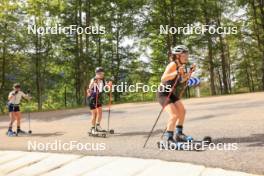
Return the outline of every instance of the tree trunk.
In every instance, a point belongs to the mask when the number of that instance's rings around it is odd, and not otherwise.
[[[174,4],[175,0],[171,0],[170,5],[170,21],[169,19],[170,23],[170,26],[175,26],[175,20],[174,16],[176,15],[175,12],[174,7],[175,9],[175,2]],[[172,46],[176,46],[177,42],[176,36],[178,36],[176,34],[172,34]]]
[[[219,68],[217,70],[219,85],[220,90],[220,94],[223,94],[223,88],[221,74]]]
[[[219,37],[220,43],[221,59],[222,75],[223,76],[224,94],[228,94],[228,85],[226,73],[227,72],[226,65],[226,60],[224,48],[224,44],[223,39],[220,33]],[[218,24],[220,27],[220,21],[218,18]]]
[[[102,65],[102,61],[101,50],[101,39],[99,35],[98,37],[98,65],[101,66]]]
[[[227,45],[227,66],[228,70],[227,74],[228,84],[228,90],[229,88],[230,93],[232,93],[231,78],[231,61],[230,54],[229,45]]]
[[[37,97],[38,106],[38,110],[41,111],[42,109],[42,99],[41,82],[41,75],[40,68],[41,70],[40,54],[41,38],[38,34],[39,33],[36,33],[36,37],[35,48],[36,49],[35,56],[35,67],[36,81]]]
[[[208,56],[209,65],[210,81],[210,85],[211,95],[216,95],[215,82],[214,66],[213,59],[213,55],[212,40],[210,36],[210,35],[205,36],[207,37]],[[210,20],[209,17],[206,6],[204,6],[208,3],[206,2],[208,1],[204,0],[203,9],[203,11],[205,19],[206,24],[209,25]]]
[[[253,26],[254,31],[257,39],[258,47],[259,50],[261,54],[262,60],[262,68],[261,66],[262,73],[261,78],[262,76],[261,80],[262,84],[261,90],[264,90],[264,46],[263,41],[264,43],[263,39],[261,41],[261,37],[262,38],[264,38],[260,36],[260,30],[259,25],[257,19],[258,19],[257,10],[255,4],[255,0],[251,0],[250,2],[253,12],[254,21]],[[264,18],[264,12],[262,11],[263,12],[263,16],[261,19]],[[264,28],[262,31],[263,35],[264,33]]]
[[[227,72],[226,65],[226,60],[224,44],[224,40],[221,34],[219,34],[218,37],[219,37],[220,45],[220,50],[221,60],[222,74],[223,88],[224,94],[228,94],[228,85],[226,73]],[[216,1],[217,14],[217,26],[221,26],[221,20],[222,6],[221,2],[222,1],[218,2],[220,4],[217,4],[217,3]]]
[[[6,50],[7,52],[6,47],[6,37],[4,34],[3,43],[3,47],[2,62],[2,68],[1,66],[2,70],[2,75],[1,73],[2,81],[0,87],[0,88],[1,93],[4,89],[5,85],[5,81],[6,77],[5,79],[6,69],[6,55],[7,53]],[[5,24],[5,28],[7,28],[7,24]]]
[[[120,67],[120,59],[119,46],[120,40],[119,27],[117,27],[116,36],[116,55],[117,67],[115,71],[115,77],[118,78]],[[115,100],[116,100],[118,101],[120,97],[119,98],[119,94],[114,94],[115,96]]]
[[[85,62],[87,63],[83,64],[87,66],[86,70],[88,71],[85,71],[86,75],[84,75],[84,97],[88,96],[86,94],[86,90],[88,87],[90,74],[93,67],[93,62],[91,62],[91,58],[89,53],[90,49],[90,36],[89,34],[85,34],[85,58],[82,58],[87,61]],[[88,27],[90,26],[91,16],[91,0],[86,0],[85,3],[85,14],[86,18],[85,22],[87,28]],[[87,104],[87,99],[85,97],[84,101],[85,104]]]

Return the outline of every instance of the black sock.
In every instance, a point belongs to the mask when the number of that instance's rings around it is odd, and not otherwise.
[[[12,131],[12,127],[10,127],[9,126],[8,131]]]
[[[167,140],[173,140],[174,132],[172,131],[166,131],[164,135],[165,136]]]
[[[18,126],[17,129],[17,131],[20,131],[20,126]]]
[[[176,134],[182,134],[183,132],[183,126],[181,125],[177,125],[176,128]]]

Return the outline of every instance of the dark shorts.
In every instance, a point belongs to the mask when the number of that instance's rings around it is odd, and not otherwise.
[[[95,109],[99,107],[102,107],[101,98],[98,98],[97,102],[96,103],[96,98],[94,97],[88,97],[87,101],[88,99],[87,103],[88,101],[88,106],[89,106],[91,110]]]
[[[179,97],[175,96],[177,95],[171,94],[170,97],[168,97],[169,93],[157,92],[157,99],[161,106],[165,107],[166,106],[171,103],[174,103],[180,100]]]
[[[19,112],[20,110],[19,105],[9,104],[8,103],[8,108],[9,112]]]

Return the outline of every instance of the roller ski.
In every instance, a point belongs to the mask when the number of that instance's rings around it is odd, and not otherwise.
[[[186,151],[195,150],[200,150],[201,147],[200,144],[192,143],[193,139],[191,136],[187,136],[182,133],[181,134],[177,134],[175,140],[174,137],[173,132],[169,132],[167,130],[164,134],[164,140],[157,143],[159,149],[164,150],[188,150]]]
[[[32,131],[30,130],[27,132],[20,129],[18,129],[16,133],[16,136],[28,136],[32,134]]]
[[[174,150],[191,151],[198,151],[202,150],[202,147],[200,143],[194,143],[191,141],[185,142],[169,141],[159,141],[157,144],[159,149],[162,150]]]
[[[205,150],[205,147],[212,143],[212,138],[209,136],[205,136],[202,141],[195,140],[190,136],[188,136],[182,133],[180,134],[176,134],[175,140],[171,137],[168,138],[168,133],[167,131],[164,135],[165,140],[161,141],[158,142],[158,148],[168,150],[179,150],[194,151],[198,151]]]
[[[109,129],[111,130],[107,130],[107,133],[112,134],[116,133],[114,131],[114,129]]]
[[[92,127],[90,131],[88,132],[89,136],[97,137],[101,137],[106,138],[107,134],[107,131],[102,129],[100,126],[100,125],[95,126],[97,127]]]

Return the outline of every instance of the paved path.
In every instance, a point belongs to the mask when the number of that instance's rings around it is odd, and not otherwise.
[[[4,151],[0,151],[0,176],[150,176],[170,175],[199,176],[252,176],[254,175],[241,172],[228,171],[226,170],[215,168],[208,168],[204,166],[185,163],[173,162],[168,162],[159,160],[130,158],[124,157],[113,157],[91,156],[87,156],[67,154],[42,153],[34,152]]]

